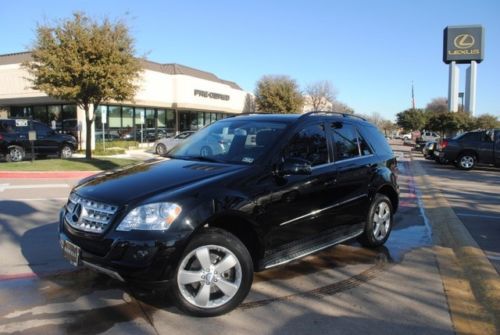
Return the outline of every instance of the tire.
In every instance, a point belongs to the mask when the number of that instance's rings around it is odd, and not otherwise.
[[[203,146],[200,150],[200,155],[203,157],[207,157],[212,155],[213,153],[212,149],[208,146]]]
[[[359,241],[363,246],[373,248],[378,247],[384,244],[388,238],[392,229],[393,223],[393,215],[394,213],[392,204],[389,198],[382,194],[378,193],[374,198],[369,209],[364,232],[359,238]]]
[[[8,149],[8,153],[6,156],[6,161],[9,162],[19,162],[23,160],[25,156],[25,152],[23,148],[19,146],[13,146]]]
[[[71,147],[71,146],[65,144],[65,145],[62,146],[60,153],[60,158],[63,159],[69,159],[72,157],[73,151]]]
[[[216,228],[207,228],[195,236],[187,246],[181,258],[172,279],[169,294],[177,306],[184,312],[193,316],[209,317],[224,314],[236,308],[249,293],[253,279],[253,264],[250,254],[242,242],[229,232]]]
[[[155,149],[156,154],[160,155],[161,156],[165,155],[167,151],[167,149],[165,145],[160,143],[156,147],[156,151]]]
[[[471,170],[476,164],[476,157],[474,154],[470,153],[465,153],[460,155],[457,161],[456,165],[459,169],[466,170]]]

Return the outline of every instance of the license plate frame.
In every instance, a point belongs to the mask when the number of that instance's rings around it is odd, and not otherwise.
[[[63,246],[63,255],[70,263],[76,267],[77,267],[82,264],[81,263],[80,257],[81,253],[81,248],[78,246],[74,244],[69,241],[65,240]]]

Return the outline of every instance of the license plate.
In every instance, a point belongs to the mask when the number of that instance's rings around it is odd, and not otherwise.
[[[75,266],[79,266],[80,264],[80,258],[81,248],[76,245],[68,241],[64,242],[63,250],[63,254],[66,259],[73,265]]]

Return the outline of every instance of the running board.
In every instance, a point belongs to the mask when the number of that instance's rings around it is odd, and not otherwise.
[[[270,251],[259,263],[259,269],[266,269],[281,265],[316,252],[357,237],[363,233],[364,224],[358,224],[347,228],[327,231],[313,238],[289,243],[277,249]]]

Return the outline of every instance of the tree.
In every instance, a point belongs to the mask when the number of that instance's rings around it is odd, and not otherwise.
[[[252,95],[247,93],[245,98],[245,102],[243,110],[243,113],[255,113],[256,109],[255,99]]]
[[[442,137],[448,134],[455,132],[460,129],[462,125],[460,121],[459,117],[456,112],[441,111],[439,112],[430,112],[430,114],[426,126],[427,129],[435,131],[440,132]]]
[[[354,109],[349,106],[348,105],[337,100],[333,101],[330,107],[330,110],[335,112],[347,114],[353,114],[355,113]]]
[[[448,110],[448,102],[447,98],[443,97],[439,97],[431,100],[431,102],[427,104],[426,109],[427,112],[447,112]]]
[[[488,114],[483,114],[475,119],[475,127],[473,128],[487,129],[496,128],[500,128],[500,122],[496,116]]]
[[[404,111],[397,114],[397,125],[404,129],[406,131],[419,130],[423,129],[426,124],[427,120],[427,114],[421,109],[408,109]]]
[[[86,158],[90,160],[92,156],[91,145],[91,127],[94,120],[94,112],[100,103],[112,100],[118,101],[131,100],[137,89],[135,82],[138,78],[141,70],[140,62],[134,55],[134,42],[125,23],[121,21],[115,22],[105,19],[100,22],[94,20],[82,13],[74,13],[72,18],[63,20],[53,25],[38,25],[36,39],[32,52],[32,60],[22,64],[32,76],[33,88],[40,90],[52,97],[68,101],[73,101],[85,111],[86,127]]]
[[[304,101],[303,97],[297,85],[296,81],[287,76],[271,76],[264,76],[258,81],[255,93],[255,100],[257,108],[260,112],[277,113],[298,113],[302,112]]]
[[[305,92],[309,101],[313,111],[324,111],[329,109],[332,104],[336,101],[336,92],[332,84],[328,81],[324,80],[322,81],[318,81],[307,86]]]

